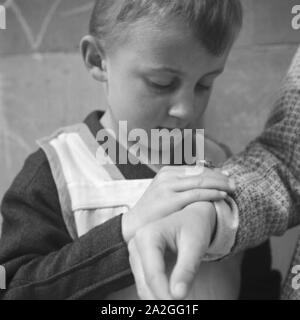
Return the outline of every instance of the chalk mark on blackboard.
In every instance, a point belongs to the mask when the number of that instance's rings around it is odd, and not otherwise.
[[[15,0],[8,0],[2,5],[13,12],[17,19],[23,31],[30,46],[31,50],[37,53],[42,44],[48,28],[58,8],[63,0],[57,0],[52,4],[43,21],[39,31],[37,35],[35,36],[33,31],[29,24],[20,7]],[[65,11],[59,14],[63,17],[68,17],[87,12],[93,9],[94,2],[92,1],[85,4]]]
[[[11,9],[15,15],[20,24],[33,51],[38,51],[42,43],[45,36],[50,23],[54,15],[62,1],[63,0],[56,0],[50,8],[45,17],[43,21],[39,32],[36,37],[34,36],[33,32],[28,23],[22,12],[22,11],[18,5],[15,1],[16,0],[9,0],[5,3],[5,7]]]

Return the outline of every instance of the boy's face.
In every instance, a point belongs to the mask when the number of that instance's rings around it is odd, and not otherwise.
[[[148,132],[155,128],[199,128],[199,122],[207,106],[214,82],[217,76],[222,73],[229,53],[229,49],[221,56],[216,57],[208,53],[195,38],[190,30],[179,21],[174,19],[161,26],[155,26],[149,22],[141,22],[131,27],[130,33],[126,42],[116,46],[115,51],[106,57],[107,79],[107,93],[110,110],[104,117],[103,122],[115,128],[120,121],[128,121],[128,130],[138,128],[144,129]]]

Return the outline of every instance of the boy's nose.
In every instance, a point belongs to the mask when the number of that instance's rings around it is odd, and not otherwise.
[[[170,108],[169,112],[169,116],[182,120],[186,123],[189,123],[195,116],[195,101],[194,97],[189,97],[179,101]]]

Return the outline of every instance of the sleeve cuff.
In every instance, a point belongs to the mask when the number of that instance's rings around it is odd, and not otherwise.
[[[217,216],[217,228],[215,237],[210,246],[206,254],[203,259],[203,261],[213,261],[222,259],[230,253],[235,241],[236,236],[239,224],[239,215],[238,208],[234,200],[230,196],[224,201],[218,201],[214,202],[216,210]]]

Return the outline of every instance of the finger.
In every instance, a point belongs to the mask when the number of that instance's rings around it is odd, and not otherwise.
[[[174,180],[173,186],[173,190],[178,192],[185,191],[193,189],[216,189],[222,191],[228,192],[232,192],[235,190],[235,186],[234,181],[223,175],[216,176],[198,175],[197,176],[189,177]]]
[[[177,177],[184,178],[185,178],[189,176],[196,176],[201,175],[207,177],[216,177],[222,179],[228,180],[228,173],[227,171],[223,171],[219,168],[211,169],[203,167],[191,166],[184,169],[186,170],[181,172],[181,174]],[[188,170],[190,174],[184,174],[188,172]]]
[[[204,166],[194,165],[195,166],[187,165],[182,165],[178,166],[166,166],[161,169],[160,172],[164,172],[162,171],[168,172],[172,174],[176,174],[182,177],[183,176],[184,177],[187,175],[192,175],[213,173],[214,174],[216,173],[221,175],[230,176],[229,172],[220,168],[208,168]]]
[[[203,175],[208,176],[215,177],[219,177],[221,179],[229,179],[229,174],[228,172],[223,170],[220,168],[214,168],[212,169],[208,168],[204,168]]]
[[[223,174],[229,177],[231,176],[229,172],[226,170],[222,170],[222,174]]]
[[[228,171],[221,168],[212,168],[214,169],[209,169],[207,170],[211,170],[216,173],[224,175],[228,177],[230,177],[230,173]]]
[[[165,173],[176,176],[185,175],[185,172],[190,170],[193,169],[198,170],[196,171],[200,173],[204,170],[196,166],[187,166],[181,165],[177,166],[173,165],[175,166],[165,166],[161,169],[159,170],[158,174]]]
[[[165,172],[178,177],[182,177],[198,175],[203,174],[215,174],[217,173],[221,175],[224,175],[220,169],[214,168],[215,169],[206,168],[205,166],[193,165],[182,165],[178,166],[166,166],[161,169],[160,172],[161,173]]]
[[[141,230],[137,233],[136,238],[139,254],[141,259],[146,283],[149,287],[152,293],[157,299],[164,300],[168,300],[173,299],[169,291],[169,285],[165,269],[164,253],[166,248],[166,240],[163,236],[163,232],[157,232],[159,228],[159,223],[153,223],[153,227],[151,229],[149,226]]]
[[[142,265],[141,259],[134,240],[131,240],[128,245],[128,248],[130,253],[129,260],[132,272],[134,277],[138,295],[140,299],[145,300],[155,300],[155,298],[148,286],[146,282]]]
[[[203,174],[205,170],[205,167],[203,166],[182,166],[182,170],[178,171],[178,175],[179,177],[183,177],[199,175]]]
[[[204,166],[201,166],[197,165],[195,166],[186,166],[170,167],[170,171],[173,175],[175,173],[180,177],[192,176],[202,174],[216,176],[216,175],[228,177],[229,176],[228,172],[223,170],[220,168],[208,168]],[[176,168],[172,170],[172,168]]]
[[[224,200],[226,199],[228,195],[226,192],[218,190],[212,189],[193,189],[193,190],[180,193],[179,198],[182,196],[182,198],[181,198],[184,203],[184,205],[190,204],[194,202],[203,201],[217,201]]]
[[[174,197],[173,204],[177,206],[175,207],[183,208],[193,203],[194,203],[202,201],[216,201],[225,200],[227,197],[227,193],[222,191],[210,189],[194,189],[176,194],[176,197]]]
[[[163,170],[165,170],[171,172],[175,172],[182,173],[186,170],[188,170],[192,168],[196,168],[196,170],[199,166],[183,165],[174,165],[170,166],[167,166],[163,167],[162,171]],[[204,169],[200,170],[203,171],[203,170]]]
[[[170,278],[170,288],[172,295],[175,299],[184,299],[189,292],[192,286],[193,281],[197,275],[201,261],[206,249],[206,245],[208,242],[205,235],[203,235],[203,240],[200,239],[198,234],[197,238],[192,236],[193,233],[189,230],[186,230],[182,232],[178,241],[178,252],[177,261],[174,268]]]
[[[215,171],[214,172],[224,175],[228,177],[232,176],[231,175],[228,171],[221,168],[215,168],[211,170]]]
[[[204,171],[200,168],[187,166],[166,166],[161,169],[155,177],[154,182],[169,181],[177,178],[189,176],[199,174],[200,174]],[[191,173],[188,172],[191,171]]]

